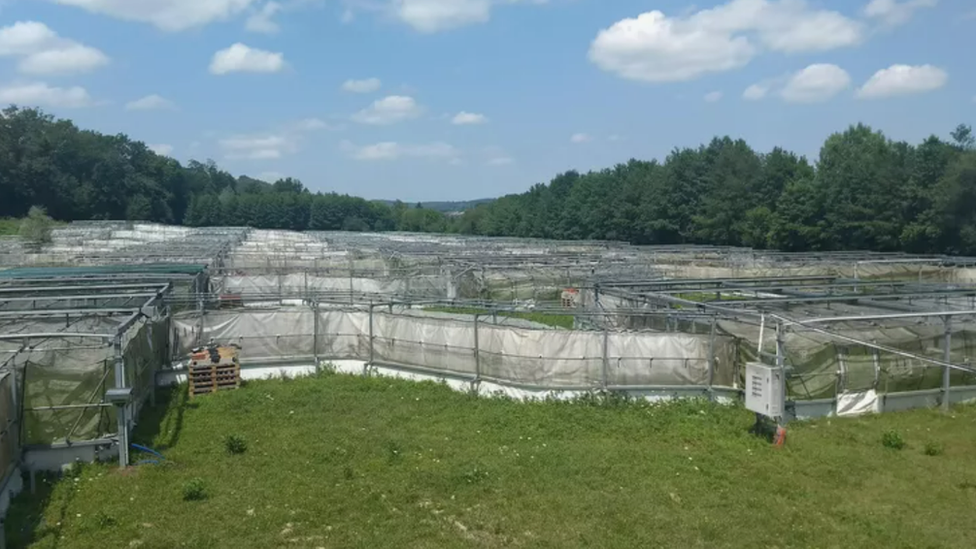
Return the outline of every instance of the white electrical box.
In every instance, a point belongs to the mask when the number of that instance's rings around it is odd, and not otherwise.
[[[773,418],[781,417],[784,411],[785,403],[783,372],[777,367],[759,363],[746,363],[745,395],[745,407],[754,412]]]

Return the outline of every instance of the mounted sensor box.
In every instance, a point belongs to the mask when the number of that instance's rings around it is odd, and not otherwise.
[[[782,417],[785,406],[783,373],[780,368],[759,363],[746,363],[745,395],[745,405],[747,409],[771,418]]]

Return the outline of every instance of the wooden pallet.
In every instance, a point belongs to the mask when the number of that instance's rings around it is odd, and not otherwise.
[[[212,355],[209,350],[192,355],[188,370],[189,395],[191,398],[198,395],[213,393],[218,391],[236,389],[240,387],[241,378],[240,373],[240,366],[236,349],[228,348],[218,348],[216,353]],[[213,356],[219,356],[218,362],[213,362]]]

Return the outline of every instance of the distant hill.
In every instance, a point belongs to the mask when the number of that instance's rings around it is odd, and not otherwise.
[[[461,212],[471,209],[479,205],[491,202],[495,199],[488,198],[466,201],[446,201],[420,202],[420,205],[424,208],[446,213]],[[379,201],[392,206],[396,201],[385,200]],[[413,208],[417,203],[408,202],[404,202]]]

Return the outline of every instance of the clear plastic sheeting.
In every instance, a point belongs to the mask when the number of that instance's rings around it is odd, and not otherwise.
[[[352,359],[419,368],[435,372],[541,388],[585,389],[614,386],[700,386],[733,383],[735,346],[733,338],[683,334],[621,333],[530,328],[533,323],[504,319],[495,324],[487,317],[474,324],[473,317],[463,320],[415,311],[389,312],[377,307],[372,313],[360,310],[317,310],[303,308],[254,311],[212,311],[201,317],[195,313],[181,313],[174,318],[174,331],[183,355],[200,342],[236,343],[242,347],[242,361],[256,362],[305,358]]]

